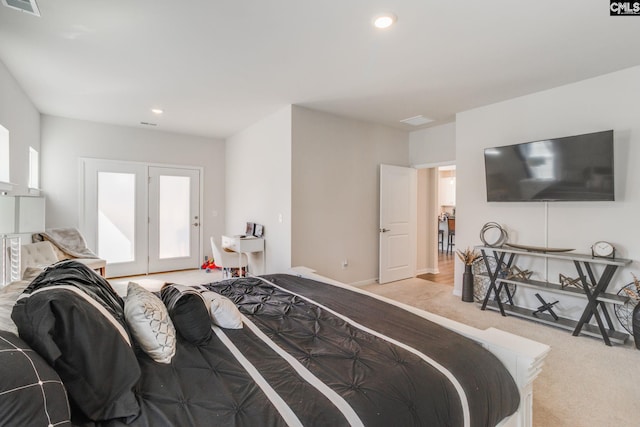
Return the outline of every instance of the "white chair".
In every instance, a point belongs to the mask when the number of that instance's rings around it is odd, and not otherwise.
[[[242,275],[242,269],[246,269],[248,265],[248,259],[247,255],[243,253],[229,252],[220,249],[216,244],[213,237],[210,238],[215,265],[223,269],[223,276],[229,277],[229,272],[233,278],[233,269],[237,269],[238,273],[238,277]]]

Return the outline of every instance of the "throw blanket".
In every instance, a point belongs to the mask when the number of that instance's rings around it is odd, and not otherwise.
[[[77,228],[57,228],[55,229],[48,229],[46,232],[33,235],[33,242],[48,240],[63,252],[72,257],[77,258],[98,258],[98,256],[88,249],[84,238]]]

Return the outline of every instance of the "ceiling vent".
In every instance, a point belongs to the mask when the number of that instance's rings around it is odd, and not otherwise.
[[[6,6],[10,8],[34,15],[40,17],[40,12],[35,0],[2,0],[2,3]]]
[[[408,124],[414,126],[418,126],[429,123],[433,121],[433,119],[428,118],[421,115],[420,115],[401,120],[399,120],[403,123]]]

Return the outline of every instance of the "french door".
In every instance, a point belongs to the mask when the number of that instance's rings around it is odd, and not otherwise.
[[[150,273],[199,267],[199,252],[200,217],[199,212],[199,170],[158,167],[149,167],[149,253],[148,272]]]
[[[115,277],[199,267],[200,253],[200,169],[165,167],[136,163],[89,159],[83,159],[81,164],[82,178],[80,227],[90,247],[102,258],[107,260],[107,277]]]

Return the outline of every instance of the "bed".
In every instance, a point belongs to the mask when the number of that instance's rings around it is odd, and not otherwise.
[[[131,283],[126,300],[122,300],[106,281],[86,267],[71,261],[53,266],[37,277],[17,300],[12,314],[21,338],[1,333],[0,340],[10,350],[0,353],[29,358],[30,370],[40,360],[38,378],[47,378],[48,390],[38,380],[33,387],[13,383],[0,393],[0,419],[19,416],[23,426],[29,413],[57,416],[41,425],[71,425],[102,426],[282,426],[286,425],[341,426],[437,425],[450,426],[531,426],[532,383],[549,347],[493,329],[481,331],[375,296],[314,274],[311,270],[300,268],[286,274],[234,279],[193,287],[169,284],[157,296]],[[19,392],[40,390],[45,399],[19,398]],[[1,360],[2,376],[15,375],[16,367],[7,372]],[[42,402],[57,402],[53,408],[42,409]],[[67,402],[69,418],[64,417]],[[9,403],[1,396],[12,396]]]

